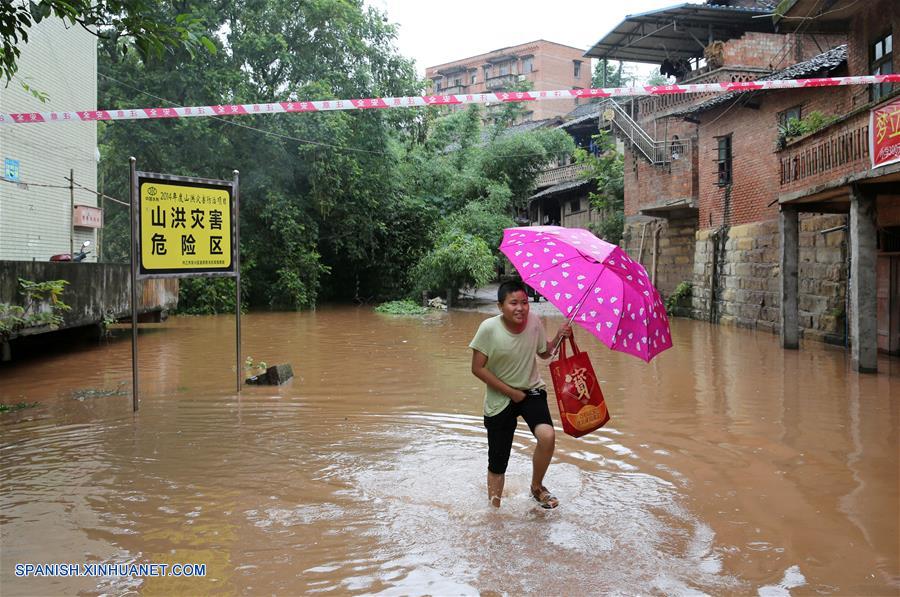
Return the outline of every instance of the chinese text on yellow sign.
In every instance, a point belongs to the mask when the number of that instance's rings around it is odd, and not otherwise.
[[[140,186],[140,222],[141,270],[147,272],[229,271],[232,267],[231,226],[231,198],[228,188],[212,188],[192,185],[168,184],[152,181],[141,181]]]

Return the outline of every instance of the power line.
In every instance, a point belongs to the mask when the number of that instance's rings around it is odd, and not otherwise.
[[[20,180],[15,180],[9,179],[4,176],[0,176],[0,181],[5,182],[19,186],[61,189],[70,189],[70,185],[61,185],[46,183],[31,182]],[[107,199],[130,208],[130,204],[113,197],[107,195],[73,181],[72,185],[99,197]],[[64,180],[70,181],[69,177],[64,177]]]

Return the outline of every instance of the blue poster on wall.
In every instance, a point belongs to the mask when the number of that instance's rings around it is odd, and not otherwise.
[[[19,174],[20,164],[19,160],[15,160],[10,158],[5,158],[4,171],[4,178],[11,181],[19,181]]]

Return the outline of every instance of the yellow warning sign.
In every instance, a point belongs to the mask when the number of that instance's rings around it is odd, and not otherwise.
[[[206,186],[196,183],[171,184],[167,181],[151,180],[139,178],[140,230],[140,274],[167,273],[171,274],[188,273],[232,272],[232,200],[230,187]]]

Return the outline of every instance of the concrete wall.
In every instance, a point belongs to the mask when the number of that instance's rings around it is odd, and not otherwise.
[[[45,261],[53,254],[69,252],[72,214],[69,189],[41,187],[37,184],[68,186],[66,179],[73,168],[76,182],[96,190],[97,167],[96,156],[96,122],[68,122],[4,125],[0,137],[0,158],[19,160],[21,185],[0,181],[0,259]],[[0,113],[93,110],[97,108],[96,38],[78,26],[66,27],[61,19],[47,18],[29,30],[29,43],[22,45],[17,77],[5,88],[0,87]],[[95,229],[76,228],[73,241],[76,251],[84,240],[96,241]],[[95,194],[75,189],[75,204],[98,205]],[[49,95],[46,103],[42,103],[21,87],[19,80]],[[96,246],[87,259],[96,260]]]
[[[779,333],[781,278],[779,255],[781,242],[777,219],[716,230],[705,229],[697,232],[693,276],[693,317],[712,321]],[[847,286],[847,231],[841,230],[822,235],[821,231],[847,224],[847,215],[824,216],[800,215],[799,309],[801,337],[842,344],[845,337],[845,306]],[[718,266],[714,276],[713,267],[714,254]],[[716,233],[719,239],[717,251]]]
[[[64,328],[96,324],[108,314],[118,317],[131,316],[130,266],[122,264],[65,263],[12,261],[0,261],[0,302],[22,305],[22,298],[19,294],[18,279],[21,278],[36,282],[61,279],[69,282],[61,299],[72,308],[64,317]],[[178,279],[151,279],[138,282],[140,299],[139,312],[144,313],[176,308],[178,297]]]
[[[644,217],[633,217],[628,219],[621,245],[632,258],[640,261],[652,279],[655,271],[655,286],[665,298],[671,295],[680,282],[693,280],[693,262],[695,250],[696,218],[688,217],[668,219]],[[654,265],[654,249],[657,253]]]

